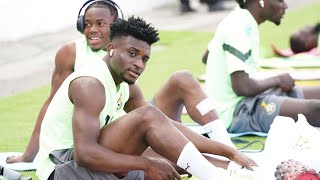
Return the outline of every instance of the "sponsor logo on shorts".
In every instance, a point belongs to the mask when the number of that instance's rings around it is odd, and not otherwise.
[[[276,104],[273,102],[265,103],[267,102],[263,101],[262,102],[260,106],[263,110],[264,109],[265,112],[269,115],[273,114],[275,112],[276,108]]]

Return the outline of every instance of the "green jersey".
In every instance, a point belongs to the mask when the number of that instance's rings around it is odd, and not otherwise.
[[[69,149],[73,147],[72,118],[74,107],[73,103],[70,101],[68,93],[70,83],[75,79],[79,77],[86,76],[93,77],[99,80],[103,84],[105,92],[106,103],[100,115],[100,128],[114,120],[118,117],[118,114],[123,112],[123,108],[129,97],[129,87],[127,83],[123,82],[117,88],[109,70],[105,62],[100,59],[100,57],[96,57],[97,59],[90,58],[93,60],[84,67],[80,68],[69,76],[66,79],[56,93],[47,109],[45,116],[42,123],[40,136],[39,147],[40,147],[38,155],[39,164],[38,165],[37,174],[40,179],[47,179],[53,171],[56,165],[50,160],[49,155],[52,151],[64,149]]]
[[[229,14],[226,18],[221,21],[216,30],[214,37],[208,46],[209,53],[207,61],[206,72],[207,79],[206,80],[206,86],[208,95],[214,100],[217,106],[216,109],[220,117],[224,122],[227,129],[230,125],[233,118],[233,114],[237,104],[244,98],[236,95],[232,88],[231,78],[231,74],[237,71],[244,71],[250,75],[252,75],[256,67],[257,61],[259,58],[259,35],[258,24],[248,10],[237,8]]]
[[[83,38],[75,41],[76,49],[76,57],[75,61],[74,70],[75,71],[80,68],[84,66],[92,61],[97,60],[102,60],[102,59],[107,53],[106,51],[102,50],[96,51],[92,51],[90,47],[90,46],[87,45],[86,39]],[[98,57],[100,58],[97,58]]]

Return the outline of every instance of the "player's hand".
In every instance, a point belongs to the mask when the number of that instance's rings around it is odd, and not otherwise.
[[[147,164],[147,170],[145,171],[146,175],[146,178],[144,179],[148,179],[167,180],[181,180],[181,178],[180,174],[176,171],[172,165],[165,160],[163,159],[157,158],[153,158],[149,157],[149,164]]]
[[[24,160],[26,159],[22,156],[20,155],[14,155],[12,156],[8,156],[6,159],[6,163],[10,164],[14,163],[25,162],[33,162],[31,161]]]
[[[279,82],[279,86],[283,91],[287,92],[291,90],[293,89],[291,88],[293,88],[295,84],[295,80],[291,77],[289,73],[284,73],[286,74],[282,74],[278,76],[277,75]]]
[[[231,160],[247,169],[252,170],[252,166],[258,166],[256,162],[250,158],[246,156],[246,155],[239,151],[233,156],[233,158]]]

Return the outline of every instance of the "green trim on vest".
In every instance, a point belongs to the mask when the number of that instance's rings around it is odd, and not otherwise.
[[[250,50],[245,54],[244,54],[235,48],[227,44],[223,44],[223,50],[226,51],[227,51],[235,56],[244,62],[248,60],[248,59],[251,55],[252,50]]]

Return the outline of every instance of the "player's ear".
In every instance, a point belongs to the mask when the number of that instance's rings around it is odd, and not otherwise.
[[[114,52],[114,48],[112,43],[109,43],[107,47],[107,50],[110,57],[112,57]]]

